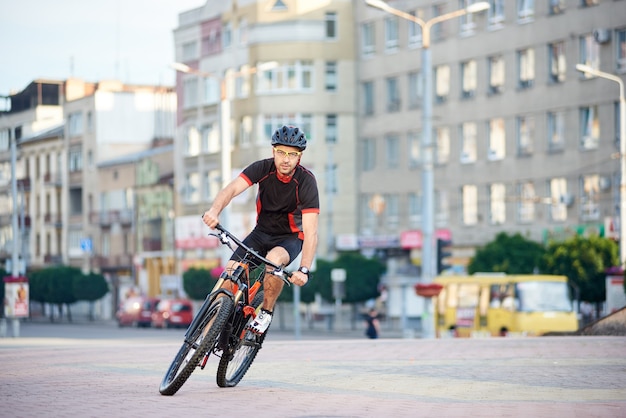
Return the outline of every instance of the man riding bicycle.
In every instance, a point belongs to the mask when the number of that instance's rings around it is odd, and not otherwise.
[[[319,195],[315,177],[310,171],[300,165],[301,156],[307,145],[305,133],[296,126],[282,126],[272,135],[273,158],[256,161],[245,168],[239,176],[232,181],[218,193],[210,209],[203,214],[203,220],[208,227],[214,228],[218,225],[220,212],[236,197],[254,184],[258,184],[258,192],[256,201],[257,213],[257,223],[254,230],[242,241],[247,245],[277,265],[288,265],[302,252],[300,267],[290,278],[291,282],[302,287],[309,280],[309,270],[313,261],[317,245],[317,236],[319,209]],[[252,331],[261,334],[267,330],[271,322],[275,303],[283,288],[283,281],[266,270],[264,281],[264,296],[263,307],[260,313],[250,325]],[[227,264],[226,271],[230,272],[234,270],[242,250],[238,248]]]

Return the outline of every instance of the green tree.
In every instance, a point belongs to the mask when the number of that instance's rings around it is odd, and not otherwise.
[[[186,294],[193,300],[203,300],[213,288],[216,282],[216,278],[213,278],[209,270],[202,268],[195,268],[193,267],[183,273],[183,288]]]
[[[41,307],[41,312],[45,317],[45,303],[46,301],[45,296],[47,292],[47,287],[48,283],[45,278],[45,271],[43,274],[41,270],[31,271],[28,276],[29,282],[29,292],[30,302],[35,301],[40,303]]]
[[[77,277],[82,275],[81,270],[75,267],[69,266],[53,266],[45,269],[41,271],[47,284],[44,298],[47,303],[56,304],[58,308],[60,319],[63,315],[63,305],[67,306],[67,316],[69,321],[72,322],[70,304],[77,302],[73,289],[73,284]],[[49,319],[53,320],[52,311]]]
[[[471,260],[468,266],[468,272],[471,274],[478,272],[501,272],[509,274],[531,274],[539,264],[545,252],[545,248],[539,243],[525,238],[520,234],[516,233],[512,235],[502,232],[497,235],[494,240],[477,250],[476,254]]]
[[[110,291],[106,280],[103,275],[91,272],[86,275],[82,274],[74,277],[74,281],[72,287],[74,295],[77,300],[82,300],[90,302],[89,316],[90,320],[94,320],[93,307],[95,301],[100,299]]]
[[[613,240],[596,236],[587,237],[575,236],[560,242],[549,242],[547,251],[541,261],[541,271],[545,273],[564,275],[579,289],[581,299],[596,303],[604,301],[606,297],[605,271],[619,263],[618,246]]]

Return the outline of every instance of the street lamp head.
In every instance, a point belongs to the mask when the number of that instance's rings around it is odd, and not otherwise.
[[[381,0],[365,0],[365,1],[367,5],[384,11],[388,11],[390,10],[390,6],[385,2]]]
[[[187,65],[182,63],[176,62],[173,63],[169,65],[177,71],[185,73],[189,73],[192,72],[192,68]]]
[[[470,5],[465,9],[468,14],[481,12],[489,9],[491,7],[490,6],[489,2],[483,1],[482,2],[474,3]]]
[[[576,69],[581,72],[588,73],[593,72],[594,69],[591,67],[587,65],[583,64],[576,64]]]

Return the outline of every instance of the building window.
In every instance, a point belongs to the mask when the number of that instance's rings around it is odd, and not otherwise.
[[[414,72],[416,71],[408,73],[408,104],[410,109],[414,109],[420,107],[422,103],[423,99],[423,87],[421,77],[421,72]]]
[[[408,194],[408,201],[409,223],[410,228],[416,228],[421,226],[422,218],[422,197],[420,193],[412,192]]]
[[[548,194],[550,197],[550,208],[549,212],[551,221],[560,222],[566,221],[567,217],[567,206],[571,203],[571,199],[567,192],[567,182],[565,178],[553,178],[548,181]]]
[[[204,153],[208,153],[210,154],[219,152],[221,149],[219,130],[214,127],[216,126],[212,123],[208,123],[202,127],[201,140],[201,151]]]
[[[535,126],[534,117],[530,116],[521,116],[517,118],[518,136],[518,156],[528,156],[533,154],[534,148],[534,144]]]
[[[534,82],[535,74],[535,58],[534,49],[529,48],[518,51],[518,87],[521,89],[527,89],[532,87]]]
[[[440,164],[445,164],[449,161],[450,151],[450,129],[447,127],[440,127],[435,129],[436,141],[436,163],[442,165]]]
[[[596,106],[582,107],[580,111],[581,125],[581,148],[585,150],[594,149],[598,148],[600,136],[600,123],[598,113],[598,107]]]
[[[467,122],[462,124],[460,129],[461,135],[461,152],[460,161],[462,164],[475,163],[477,156],[477,130],[476,123],[472,122]]]
[[[383,219],[385,219],[388,227],[393,228],[397,227],[399,222],[399,200],[398,195],[392,194],[384,194],[384,200],[385,204],[384,206]]]
[[[337,39],[337,22],[338,24],[337,15],[335,12],[326,12],[325,17],[325,31],[326,39],[333,40]]]
[[[200,200],[200,173],[188,173],[185,178],[185,182],[183,188],[183,198],[184,202],[189,203],[198,203]]]
[[[6,129],[0,129],[0,151],[8,151],[10,148],[10,128]]]
[[[396,112],[400,110],[400,95],[397,77],[390,77],[386,79],[387,103],[387,112]]]
[[[580,62],[595,69],[600,69],[600,46],[595,40],[592,33],[587,35],[580,37]],[[581,73],[583,77],[589,78],[594,77],[590,74],[586,73]]]
[[[326,144],[335,144],[337,141],[338,132],[337,125],[337,114],[327,114],[326,117]]]
[[[222,40],[222,45],[224,49],[225,49],[229,48],[232,44],[232,26],[230,22],[226,22],[223,27],[222,29],[223,33]]]
[[[506,152],[506,147],[505,128],[504,119],[500,118],[489,120],[488,125],[488,144],[487,159],[490,161],[502,160],[505,156]]]
[[[476,93],[477,85],[477,66],[475,60],[470,60],[465,62],[461,63],[461,80],[462,88],[461,97],[465,99],[474,97]]]
[[[74,137],[79,136],[83,134],[83,117],[82,112],[73,112],[68,115],[68,133],[69,137]]]
[[[325,78],[325,87],[327,91],[337,91],[337,61],[326,61]]]
[[[421,158],[421,132],[409,131],[407,135],[408,162],[409,168],[415,168],[419,166]]]
[[[519,23],[524,23],[531,22],[534,17],[534,0],[517,0],[517,17]]]
[[[431,41],[441,41],[445,39],[445,29],[448,22],[442,21],[432,26],[431,31]],[[446,12],[444,4],[434,4],[432,7],[432,16],[437,17],[442,15]]]
[[[535,206],[536,196],[534,184],[531,182],[523,182],[518,185],[519,202],[518,207],[518,219],[520,223],[529,223],[533,221],[535,217]]]
[[[468,13],[460,16],[460,30],[461,36],[468,36],[474,33],[476,28],[476,24],[474,21],[474,13]],[[459,9],[465,9],[477,1],[473,0],[459,0]]]
[[[600,177],[596,174],[589,175],[585,175],[581,177],[581,202],[580,206],[581,214],[581,220],[585,221],[596,220],[600,219],[599,192],[600,194]]]
[[[440,104],[446,102],[449,94],[450,84],[450,69],[449,65],[440,65],[435,68],[435,101]]]
[[[489,221],[491,225],[501,225],[505,223],[506,219],[506,186],[502,183],[495,183],[490,185],[489,186]]]
[[[363,139],[363,171],[365,172],[374,170],[376,163],[376,144],[375,140],[370,138]]]
[[[242,17],[239,21],[238,26],[238,39],[240,46],[244,46],[248,44],[248,38],[249,32],[247,19]]]
[[[616,32],[616,60],[617,70],[620,74],[626,72],[626,29],[621,29]]]
[[[70,172],[75,172],[82,171],[83,167],[82,154],[82,148],[73,148],[69,150],[68,159],[68,167]]]
[[[212,202],[221,188],[221,174],[220,170],[210,170],[205,173],[204,184],[204,193],[205,201]]]
[[[192,126],[187,129],[187,135],[185,141],[185,156],[195,156],[199,155],[200,151],[200,134],[196,126]]]
[[[448,195],[445,190],[435,190],[435,220],[438,224],[447,225],[449,224],[449,212],[450,214]]]
[[[240,145],[244,147],[248,146],[253,143],[253,118],[250,116],[244,116],[241,121],[240,126]]]
[[[549,0],[549,14],[551,15],[555,15],[564,13],[565,9],[565,0]]]
[[[561,41],[553,43],[548,45],[549,51],[549,81],[552,83],[560,83],[565,81],[566,67],[565,42]]]
[[[478,199],[477,186],[473,185],[463,185],[462,188],[462,219],[463,225],[468,226],[472,226],[478,224]]]
[[[488,94],[491,95],[501,93],[503,90],[505,78],[505,64],[504,60],[502,56],[498,55],[499,56],[492,56],[488,58],[488,71],[489,83]]]
[[[362,82],[363,98],[363,115],[370,116],[374,114],[374,84],[372,81]]]
[[[400,165],[400,151],[399,147],[400,145],[400,141],[399,137],[395,134],[389,134],[385,136],[386,160],[386,167],[389,169],[398,169]]]
[[[198,78],[194,76],[184,78],[183,83],[183,108],[187,109],[195,107],[199,104],[198,99]]]
[[[561,111],[557,111],[553,112],[548,112],[548,152],[554,152],[563,151],[565,146],[565,112]]]
[[[362,23],[361,29],[362,35],[362,56],[370,56],[374,55],[375,51],[375,27],[373,22]]]
[[[398,17],[394,16],[390,16],[385,18],[384,22],[385,32],[385,50],[388,52],[392,52],[397,50],[398,46]]]
[[[194,41],[190,41],[192,42],[187,42],[182,45],[182,61],[186,62],[187,61],[191,61],[195,59],[196,59],[196,53],[197,43]]]
[[[408,27],[408,47],[413,48],[420,46],[422,43],[422,32],[421,28],[417,23],[407,19]],[[416,11],[407,12],[412,16],[419,16]]]
[[[501,27],[505,19],[504,6],[504,0],[489,0],[490,6],[488,10],[488,23],[490,28],[495,29]]]

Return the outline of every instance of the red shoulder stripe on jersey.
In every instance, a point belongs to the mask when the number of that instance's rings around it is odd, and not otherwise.
[[[249,179],[250,178],[243,173],[239,173],[241,174],[239,176],[245,180],[249,186],[252,186],[253,182]]]

